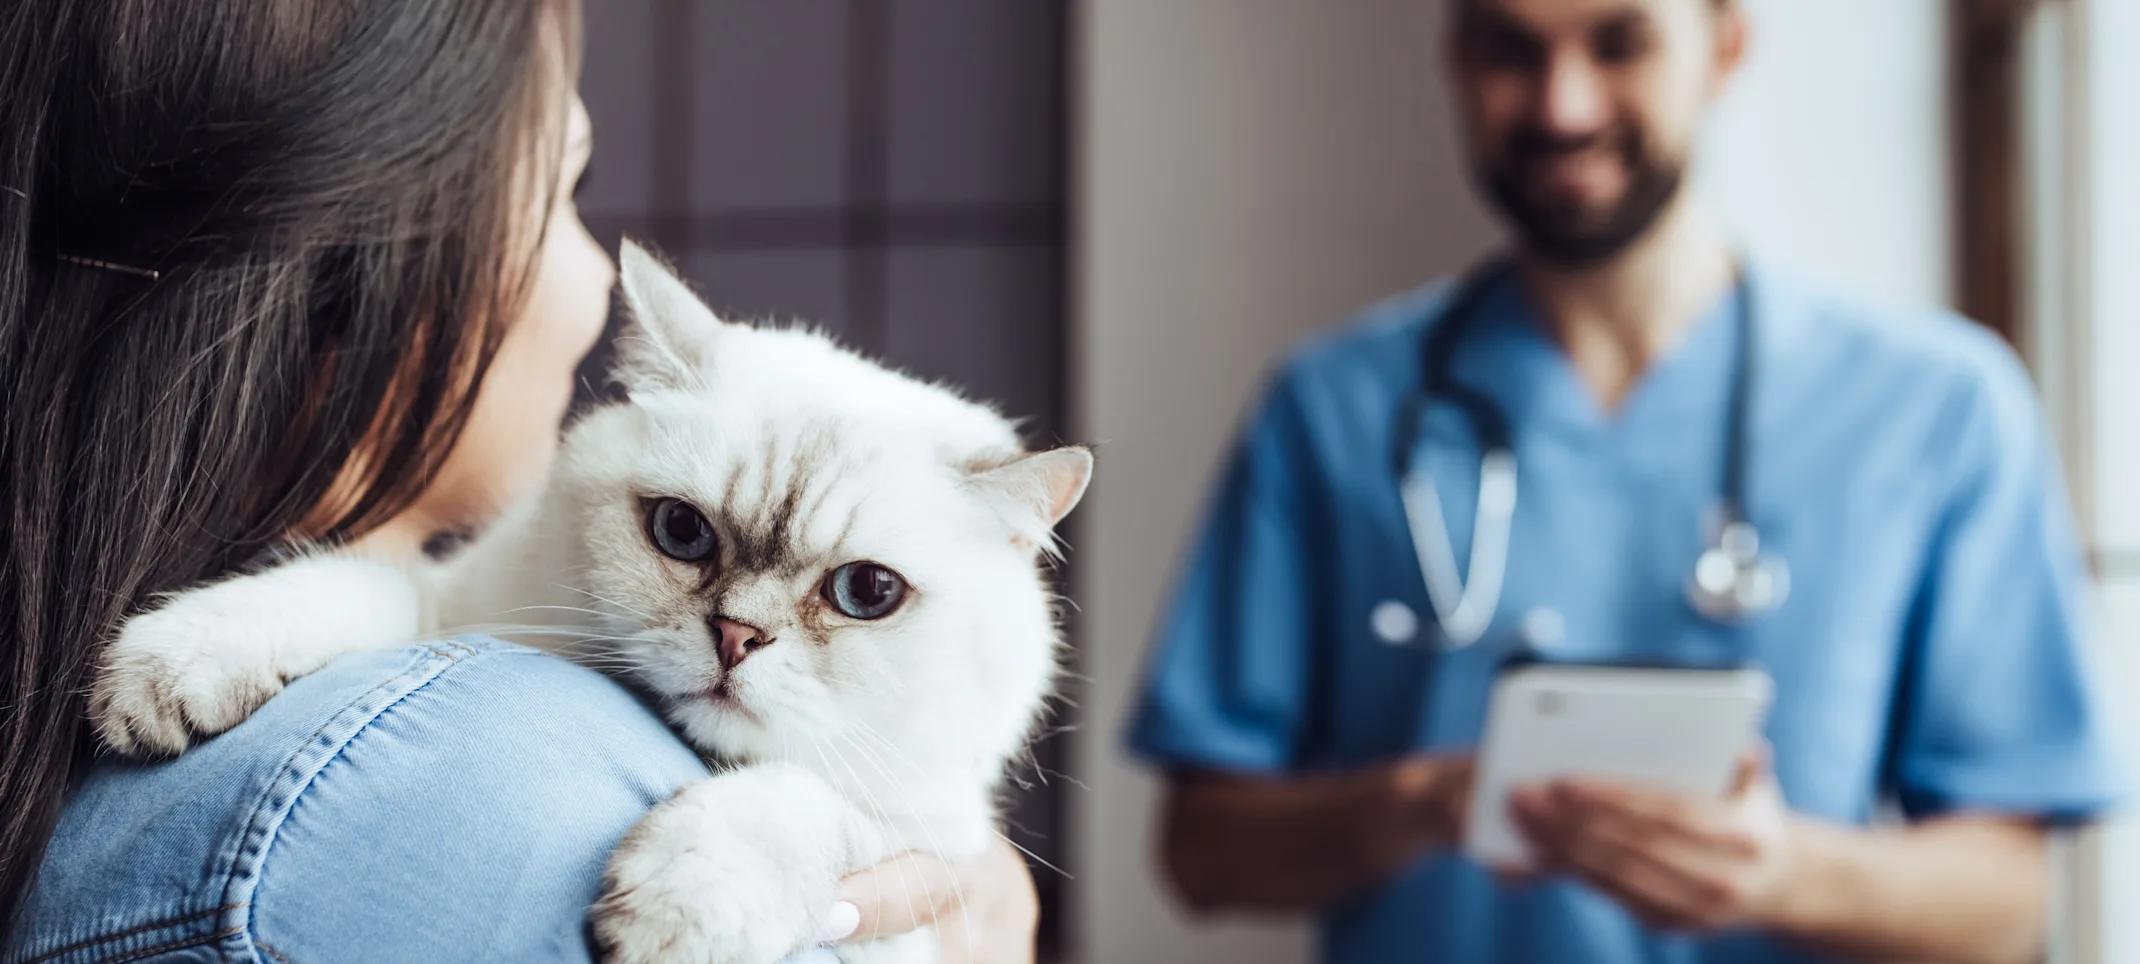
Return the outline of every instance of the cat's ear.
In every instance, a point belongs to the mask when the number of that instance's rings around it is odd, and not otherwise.
[[[1089,486],[1095,463],[1089,448],[1070,446],[1024,456],[1007,464],[970,475],[967,485],[1010,527],[1018,544],[1049,551],[1054,549],[1053,527],[1074,509]]]
[[[615,377],[629,389],[635,387],[677,388],[703,384],[712,344],[724,324],[665,262],[628,237],[622,242],[619,259],[620,285],[629,314],[628,323],[618,340]]]

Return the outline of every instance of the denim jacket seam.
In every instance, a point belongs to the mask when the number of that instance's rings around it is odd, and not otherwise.
[[[235,961],[263,962],[260,951],[265,946],[254,932],[254,896],[285,821],[321,774],[361,735],[401,704],[454,668],[485,654],[515,652],[507,649],[447,640],[414,646],[413,661],[406,669],[355,697],[289,754],[253,805],[224,873],[224,926],[212,937],[224,943],[224,956]],[[288,961],[278,952],[270,952],[274,961]]]
[[[199,911],[160,918],[119,931],[100,935],[64,945],[22,960],[19,964],[45,964],[79,952],[87,951],[101,945],[123,940],[157,930],[180,926],[227,913],[237,908],[226,905]]]
[[[94,964],[123,964],[127,962],[138,961],[165,952],[210,944],[234,936],[237,932],[236,928],[226,927],[221,930],[172,941],[149,947],[126,951],[110,957],[98,958]]]

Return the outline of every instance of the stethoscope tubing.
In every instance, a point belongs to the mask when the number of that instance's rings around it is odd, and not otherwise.
[[[1477,318],[1486,295],[1513,268],[1507,258],[1492,258],[1467,275],[1421,340],[1421,383],[1397,412],[1392,460],[1410,538],[1445,649],[1460,649],[1484,637],[1498,609],[1506,575],[1518,489],[1518,466],[1507,416],[1491,398],[1455,379],[1454,358],[1457,345]],[[1747,464],[1750,458],[1750,411],[1756,364],[1755,304],[1748,272],[1742,268],[1735,289],[1737,330],[1726,415],[1727,423],[1715,529],[1685,587],[1690,605],[1705,617],[1731,623],[1773,609],[1788,591],[1788,569],[1779,558],[1761,555],[1758,530],[1746,515]],[[1427,411],[1439,399],[1455,404],[1471,423],[1481,451],[1480,481],[1469,563],[1460,574],[1438,490],[1429,472],[1412,470],[1412,454]]]

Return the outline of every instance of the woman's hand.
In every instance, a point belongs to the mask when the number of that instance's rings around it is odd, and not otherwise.
[[[984,855],[954,864],[935,856],[909,852],[843,880],[839,897],[845,906],[834,912],[835,922],[855,921],[848,933],[828,936],[841,943],[891,936],[934,923],[943,964],[1033,964],[1039,907],[1033,881],[1024,859],[1006,840],[999,839]]]

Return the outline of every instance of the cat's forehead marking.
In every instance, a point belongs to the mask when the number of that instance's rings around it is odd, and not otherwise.
[[[813,421],[785,440],[773,432],[762,440],[755,474],[746,478],[747,459],[736,460],[723,500],[734,565],[753,571],[801,569],[799,538],[814,529],[817,514],[822,511],[841,475],[848,469],[831,425]]]

